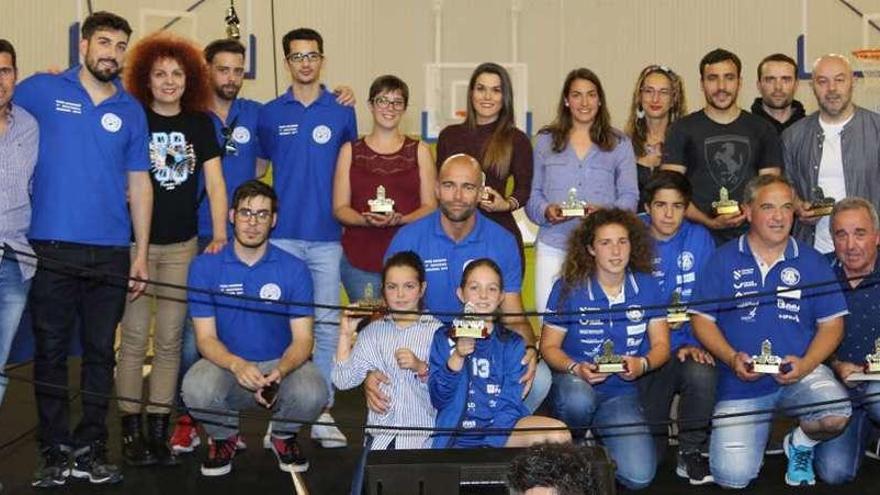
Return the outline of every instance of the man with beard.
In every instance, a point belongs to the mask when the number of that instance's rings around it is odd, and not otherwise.
[[[96,12],[83,21],[79,50],[85,64],[56,75],[38,74],[20,83],[14,99],[37,119],[42,134],[33,183],[33,216],[28,236],[40,262],[29,293],[35,339],[34,378],[39,421],[38,434],[42,464],[35,474],[34,487],[62,486],[70,475],[96,483],[113,483],[123,479],[119,469],[107,461],[106,397],[112,393],[115,331],[124,310],[126,290],[135,298],[144,291],[144,282],[124,279],[129,276],[147,280],[147,253],[152,205],[152,188],[148,174],[149,165],[147,121],[141,104],[124,91],[118,78],[132,30],[126,20],[110,12]],[[67,395],[67,347],[79,320],[81,324],[82,363],[81,388],[93,394],[82,394],[82,418],[71,436],[69,428],[69,404]],[[138,250],[129,256],[132,231]],[[83,276],[91,271],[100,272],[102,277]]]
[[[758,174],[780,174],[782,159],[779,139],[771,125],[762,119],[742,110],[736,103],[741,82],[741,61],[734,53],[718,48],[706,54],[700,62],[701,85],[706,101],[704,108],[677,121],[671,126],[664,150],[662,168],[685,174],[693,186],[694,195],[687,211],[687,218],[708,227],[717,243],[733,239],[745,231],[746,216],[742,211],[716,215],[713,203],[719,200],[722,188],[726,189],[729,199],[741,202],[745,183]]]
[[[750,110],[753,114],[764,118],[773,125],[779,134],[806,115],[802,103],[793,98],[798,89],[797,64],[791,57],[781,53],[776,53],[767,56],[760,63],[757,70],[757,88],[761,96],[755,99]]]
[[[200,473],[205,476],[222,476],[231,471],[239,434],[239,419],[234,416],[209,414],[205,409],[240,411],[261,406],[273,410],[275,418],[297,418],[309,422],[317,417],[328,398],[327,388],[315,364],[309,360],[313,341],[313,289],[308,268],[303,261],[268,242],[269,233],[276,224],[278,200],[271,187],[256,180],[250,180],[241,185],[234,194],[228,218],[233,225],[234,241],[215,254],[201,254],[190,266],[188,286],[195,289],[188,294],[199,350],[203,358],[194,364],[184,378],[182,394],[187,405],[206,430],[210,445]],[[310,467],[308,461],[302,454],[296,439],[300,425],[287,422],[274,422],[269,442],[282,472],[304,472]]]
[[[823,196],[840,199],[850,196],[858,196],[870,201],[876,208],[880,208],[880,115],[855,105],[852,100],[854,78],[849,61],[841,55],[829,54],[818,58],[814,64],[811,84],[819,109],[784,132],[782,137],[786,175],[791,179],[800,198],[795,236],[824,253],[834,251],[828,217],[817,215],[808,208],[819,198],[820,189]]]

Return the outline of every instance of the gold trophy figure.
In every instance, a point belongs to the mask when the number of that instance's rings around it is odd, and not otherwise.
[[[874,352],[866,355],[866,362],[865,369],[866,373],[880,373],[880,338],[876,338],[875,343]]]
[[[686,306],[681,303],[681,298],[680,293],[676,290],[673,294],[667,313],[667,322],[671,324],[681,324],[689,321],[689,317]],[[674,328],[678,328],[682,325],[678,325]]]
[[[464,305],[464,315],[460,318],[453,319],[453,338],[468,337],[478,339],[487,337],[486,323],[484,319],[474,314],[475,310],[474,306],[469,302]]]
[[[568,192],[568,198],[560,204],[562,217],[582,217],[586,216],[586,202],[577,199],[577,189],[573,187]]]
[[[490,191],[486,189],[487,185],[486,184],[486,175],[483,171],[482,177],[481,201],[494,202],[494,194],[490,192]]]
[[[610,339],[606,339],[602,345],[603,353],[594,357],[594,362],[598,367],[597,371],[601,373],[620,373],[626,371],[626,364],[622,356],[614,354],[614,342]]]
[[[376,192],[376,198],[368,200],[368,203],[371,213],[383,213],[381,214],[392,213],[394,210],[394,205],[395,201],[393,199],[386,197],[386,191],[383,185],[378,185]]]
[[[240,20],[234,6],[234,0],[230,0],[230,4],[226,11],[225,21],[226,25],[226,33],[228,38],[236,40],[239,40],[241,36],[240,27]]]
[[[385,304],[383,299],[375,296],[373,284],[368,282],[364,287],[362,297],[354,303],[355,309],[351,312],[361,317],[365,317],[372,318],[379,315],[383,312]]]
[[[811,200],[808,210],[818,216],[826,216],[831,214],[836,201],[834,198],[828,197],[825,196],[822,188],[817,186],[813,190],[813,197]]]
[[[756,373],[777,374],[780,372],[780,366],[782,362],[782,358],[772,354],[772,345],[770,340],[767,339],[762,342],[760,355],[753,355],[751,363],[752,372]]]
[[[729,198],[729,193],[726,187],[721,187],[719,190],[719,197],[718,201],[713,202],[712,205],[717,215],[736,214],[740,212],[740,210],[738,202]]]

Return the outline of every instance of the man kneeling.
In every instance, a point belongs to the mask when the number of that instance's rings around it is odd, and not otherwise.
[[[303,261],[269,244],[268,237],[277,220],[277,197],[271,187],[257,181],[250,181],[241,185],[235,192],[229,217],[234,227],[234,242],[215,254],[202,254],[191,264],[189,275],[189,306],[195,329],[198,349],[203,358],[190,368],[183,381],[183,398],[193,417],[200,421],[209,437],[209,452],[200,469],[204,476],[220,476],[230,472],[238,438],[238,417],[209,414],[198,409],[238,411],[259,406],[275,409],[273,418],[294,418],[306,421],[315,420],[328,399],[326,386],[317,369],[308,359],[312,348],[313,308],[297,304],[279,304],[272,301],[284,301],[312,304],[313,289],[308,269]],[[271,444],[281,470],[300,472],[308,470],[308,462],[300,451],[295,437],[301,425],[273,420]]]

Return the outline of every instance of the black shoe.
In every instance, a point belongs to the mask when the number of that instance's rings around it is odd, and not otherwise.
[[[107,461],[107,448],[103,441],[96,441],[89,445],[78,449],[73,452],[74,462],[70,473],[74,478],[87,480],[94,484],[112,484],[122,481],[123,477],[121,472],[117,466]]]
[[[309,461],[302,453],[297,442],[296,433],[286,438],[279,438],[273,435],[270,437],[271,449],[277,458],[279,467],[282,471],[289,472],[304,472],[308,470],[309,466]]]
[[[679,453],[677,463],[676,474],[683,478],[688,478],[690,485],[701,485],[715,481],[711,473],[709,467],[708,460],[702,456],[699,451],[685,453]]]
[[[205,476],[220,476],[228,474],[231,470],[232,466],[232,461],[236,453],[237,435],[233,435],[227,439],[208,439],[209,449],[207,459],[201,464],[201,473]]]
[[[70,474],[69,457],[69,449],[62,446],[43,447],[40,452],[41,460],[40,467],[35,471],[34,478],[31,485],[38,488],[48,488],[62,486],[65,484]]]
[[[143,434],[141,414],[128,414],[121,417],[122,433],[122,455],[127,465],[136,467],[153,465],[156,464],[156,458],[147,443]]]
[[[168,434],[170,414],[147,414],[147,432],[150,448],[156,459],[157,464],[165,466],[173,466],[179,464],[179,460],[169,446],[168,441]]]

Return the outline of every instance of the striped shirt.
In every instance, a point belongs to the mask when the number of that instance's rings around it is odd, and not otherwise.
[[[8,244],[14,250],[33,254],[26,237],[31,219],[31,207],[30,196],[33,174],[38,153],[39,133],[36,120],[24,109],[16,105],[11,105],[5,132],[0,133],[0,182],[2,189],[0,196],[0,263],[4,262],[4,245]],[[17,255],[23,281],[33,277],[36,267],[36,259],[23,255]]]
[[[381,389],[390,399],[390,407],[384,415],[369,410],[368,424],[383,426],[433,427],[436,413],[430,401],[427,383],[419,379],[413,371],[399,368],[394,353],[401,348],[408,348],[421,360],[427,363],[434,332],[443,325],[438,319],[425,315],[417,322],[405,328],[399,327],[390,316],[370,323],[358,336],[349,359],[335,364],[332,377],[333,384],[341,390],[351,389],[361,384],[369,371],[379,370],[389,378],[390,384],[381,384]],[[396,449],[417,449],[430,447],[428,441],[431,431],[410,431],[370,429],[368,433],[375,437],[371,449],[384,451],[394,439]]]

